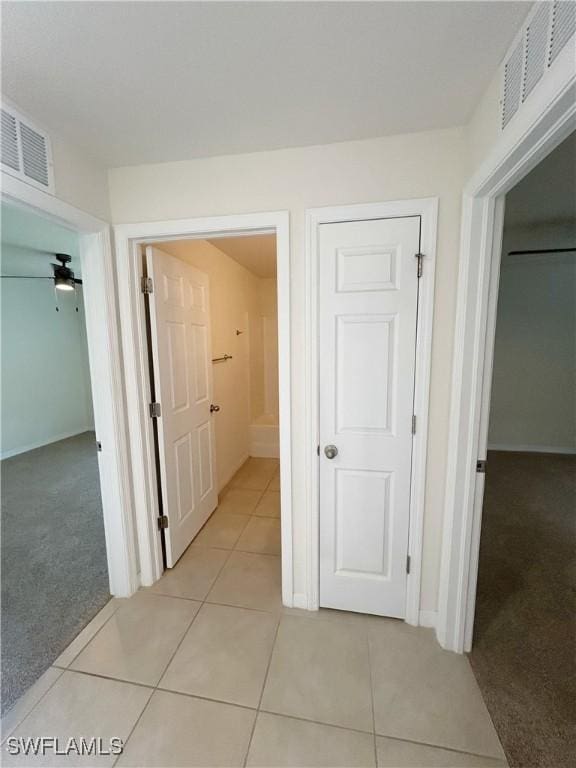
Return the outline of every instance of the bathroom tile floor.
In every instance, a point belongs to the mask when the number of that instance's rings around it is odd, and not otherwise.
[[[328,610],[312,613],[281,606],[279,481],[277,461],[251,458],[227,487],[213,516],[176,566],[149,589],[142,589],[130,599],[113,599],[2,721],[2,765],[235,766],[390,766],[505,767],[504,754],[466,657],[442,651],[430,630],[410,627],[400,621]],[[105,747],[112,736],[124,742],[121,755],[10,755],[12,739],[44,736],[58,737],[60,747],[71,738],[101,738]]]

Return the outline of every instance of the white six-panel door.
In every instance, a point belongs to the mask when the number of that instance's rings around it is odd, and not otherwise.
[[[319,226],[320,328],[320,606],[398,617],[405,615],[411,472],[413,406],[418,295],[417,254],[419,250],[420,217],[323,224]]]
[[[210,409],[213,392],[209,311],[209,280],[206,274],[154,247],[146,247],[148,274],[152,276],[154,287],[150,303],[154,374],[161,411],[158,426],[163,512],[168,518],[165,541],[168,567],[172,568],[217,505],[214,429]]]

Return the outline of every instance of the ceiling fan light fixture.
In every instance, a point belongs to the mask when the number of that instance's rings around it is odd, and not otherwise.
[[[65,265],[71,261],[71,257],[66,254],[61,254],[56,254],[56,259],[61,262],[59,265],[53,264],[55,289],[67,291],[75,290],[75,284],[74,273]]]
[[[75,290],[74,278],[55,276],[54,281],[56,289],[64,291],[71,291]]]

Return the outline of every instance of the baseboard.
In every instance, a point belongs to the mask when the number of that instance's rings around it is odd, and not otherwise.
[[[250,449],[250,456],[256,458],[280,458],[279,446],[278,444],[260,443],[252,443]]]
[[[219,477],[218,480],[218,493],[221,493],[222,491],[228,484],[234,476],[250,457],[247,453],[235,466],[235,467],[228,475],[225,481],[221,482]]]
[[[303,593],[294,593],[291,607],[308,610],[308,604],[307,595]]]
[[[60,434],[52,437],[10,450],[0,452],[0,460],[2,460],[34,450],[56,442],[83,434],[94,430],[93,426],[82,428],[82,429]]]
[[[576,447],[575,447],[540,445],[525,445],[499,444],[489,443],[486,450],[493,451],[518,452],[551,453],[558,454],[576,455]]]
[[[419,625],[423,627],[432,628],[436,628],[437,620],[437,611],[425,610],[420,610],[419,615]]]

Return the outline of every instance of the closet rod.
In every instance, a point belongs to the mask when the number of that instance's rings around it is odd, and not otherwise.
[[[571,252],[576,251],[576,247],[572,248],[564,248],[542,249],[529,250],[517,251],[509,251],[507,255],[526,255],[535,254],[558,253]]]

